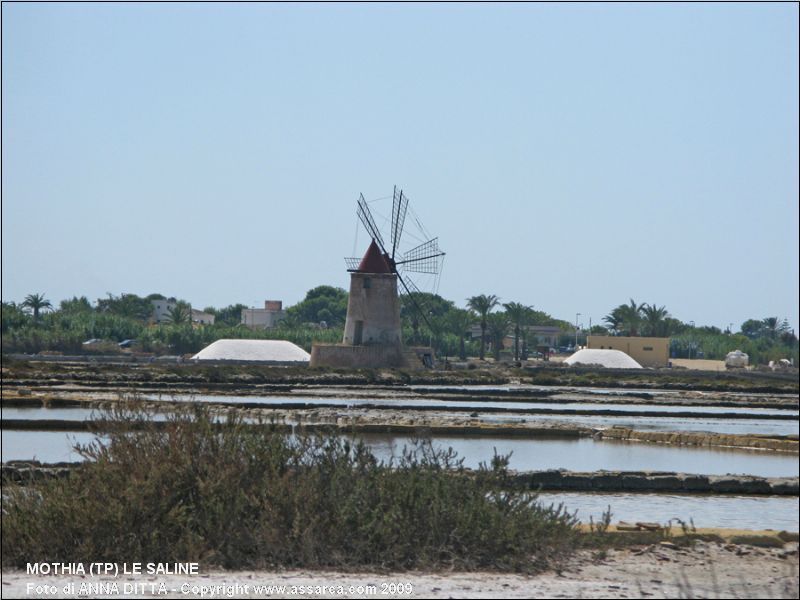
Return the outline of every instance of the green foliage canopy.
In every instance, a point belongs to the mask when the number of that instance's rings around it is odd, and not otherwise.
[[[324,320],[329,326],[340,326],[344,324],[347,310],[348,294],[344,289],[323,284],[308,291],[303,301],[287,309],[288,314],[297,318],[300,322],[317,324]]]

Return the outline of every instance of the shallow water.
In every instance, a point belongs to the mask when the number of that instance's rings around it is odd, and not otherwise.
[[[2,419],[51,420],[82,421],[101,418],[101,411],[91,408],[45,408],[41,407],[29,408],[24,408],[12,407],[12,408],[2,408]]]
[[[705,448],[613,441],[597,441],[590,438],[563,439],[519,439],[437,437],[432,442],[439,448],[452,447],[464,461],[466,467],[473,468],[491,459],[496,448],[498,454],[512,453],[509,468],[523,471],[561,468],[574,471],[618,470],[625,471],[652,470],[714,475],[735,474],[746,474],[770,477],[798,476],[799,469],[797,454],[782,454],[720,448]],[[410,438],[370,434],[361,436],[373,449],[378,457],[384,459],[401,455],[403,446],[412,443]]]
[[[798,476],[798,456],[793,455],[741,450],[685,447],[612,441],[597,441],[590,438],[570,439],[511,439],[480,437],[461,438],[455,437],[440,437],[432,439],[436,448],[452,447],[464,461],[465,466],[473,468],[491,459],[495,448],[499,454],[511,453],[510,468],[520,470],[539,470],[561,468],[576,471],[615,470],[632,471],[643,470],[672,471],[712,475],[729,474],[746,474],[770,477]],[[86,444],[94,435],[87,432],[71,433],[43,431],[3,431],[2,448],[3,460],[37,459],[46,462],[80,460],[70,449],[74,439]],[[411,438],[381,434],[366,434],[359,437],[369,445],[380,459],[387,461],[402,454],[403,447],[412,443]]]
[[[81,456],[73,449],[76,443],[89,444],[97,438],[93,433],[85,432],[31,431],[16,431],[2,430],[2,462],[13,460],[36,460],[47,463],[60,462],[73,462],[83,460]]]
[[[603,493],[544,492],[540,494],[541,503],[557,505],[563,503],[571,513],[576,511],[581,522],[588,523],[590,516],[596,524],[610,505],[612,513],[612,524],[623,520],[629,522],[644,521],[665,524],[671,519],[678,526],[677,518],[688,524],[692,521],[696,527],[717,527],[751,529],[771,529],[798,532],[799,497],[756,496],[727,496]]]
[[[74,421],[78,422],[88,420],[98,420],[103,418],[110,413],[106,410],[94,408],[66,407],[68,408],[45,408],[41,407],[27,408],[14,407],[2,409],[2,419],[45,420],[55,420]],[[162,420],[166,418],[165,413],[152,413],[153,420]]]

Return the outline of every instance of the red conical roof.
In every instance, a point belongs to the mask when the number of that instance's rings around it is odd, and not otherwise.
[[[382,274],[387,274],[392,272],[390,266],[373,238],[370,245],[358,267],[359,272]]]

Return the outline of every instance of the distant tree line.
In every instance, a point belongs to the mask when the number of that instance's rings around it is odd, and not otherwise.
[[[695,326],[693,321],[686,323],[672,317],[665,306],[637,302],[630,298],[629,303],[617,306],[604,319],[606,328],[591,328],[594,334],[602,333],[606,329],[611,335],[666,337],[671,337],[671,355],[675,358],[696,358],[723,359],[728,352],[738,349],[748,354],[752,362],[761,363],[784,358],[793,358],[796,364],[798,360],[798,339],[786,319],[781,320],[776,317],[769,317],[762,319],[749,319],[742,323],[740,331],[735,333],[729,328],[724,331],[715,326]]]
[[[313,342],[341,342],[349,295],[341,288],[324,285],[309,290],[302,301],[288,308],[284,319],[273,329],[253,329],[241,324],[241,311],[249,307],[240,303],[221,308],[207,307],[203,311],[215,315],[215,324],[200,326],[191,322],[191,307],[187,301],[170,298],[174,303],[163,323],[152,324],[153,300],[168,298],[160,293],[141,297],[135,294],[109,295],[92,303],[84,296],[62,300],[57,308],[41,293],[29,294],[22,303],[2,302],[2,348],[4,352],[34,353],[44,351],[79,353],[89,350],[84,342],[94,339],[107,341],[106,349],[126,340],[136,340],[135,350],[157,354],[194,354],[215,340],[224,338],[287,339],[309,351]],[[562,330],[564,340],[575,334],[575,325],[517,301],[502,303],[497,295],[481,294],[467,298],[461,307],[437,294],[417,293],[399,297],[404,340],[407,345],[432,345],[439,356],[466,358],[477,355],[483,361],[488,351],[497,360],[503,352],[504,339],[511,334],[514,348],[507,355],[515,360],[526,357],[530,346],[537,345],[530,332],[532,326],[554,326]],[[786,321],[774,317],[746,320],[738,333],[709,326],[697,327],[672,317],[665,306],[636,302],[631,298],[628,303],[617,306],[603,319],[604,325],[597,325],[581,334],[671,337],[672,357],[700,357],[722,359],[730,350],[739,349],[749,354],[752,362],[765,362],[782,358],[798,358],[798,340]],[[481,331],[478,337],[472,338],[473,326]]]

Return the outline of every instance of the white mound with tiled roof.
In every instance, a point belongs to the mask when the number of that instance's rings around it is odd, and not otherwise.
[[[564,363],[570,365],[599,365],[606,368],[629,369],[642,369],[641,365],[627,354],[619,350],[607,349],[583,349],[578,351],[565,360]]]
[[[225,360],[271,362],[282,363],[308,363],[310,355],[301,348],[291,342],[280,340],[221,339],[211,344],[191,358],[198,360]]]

